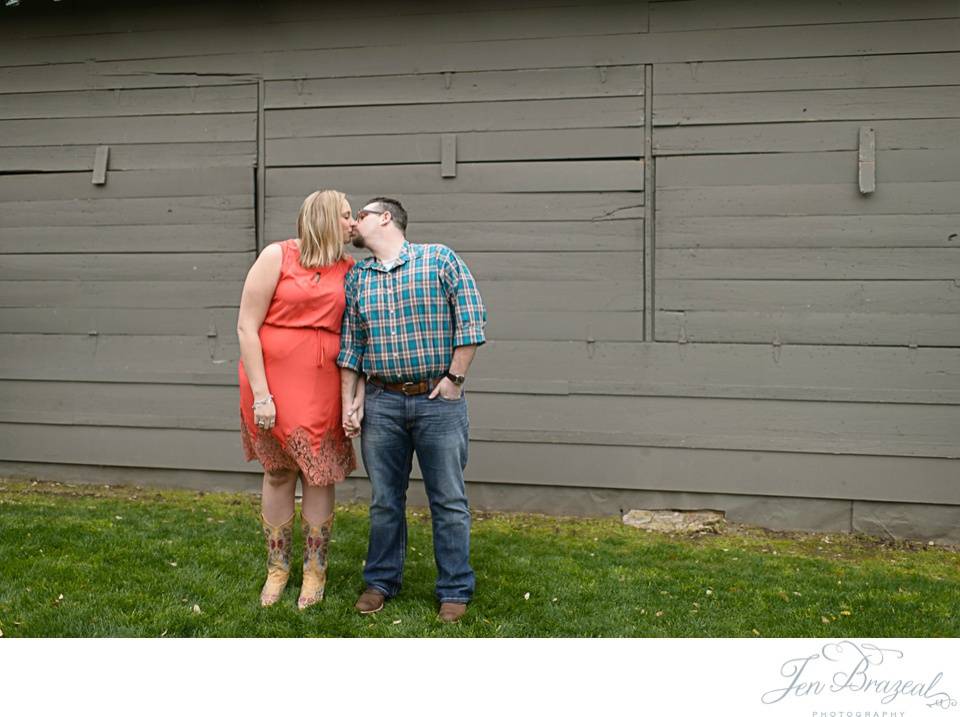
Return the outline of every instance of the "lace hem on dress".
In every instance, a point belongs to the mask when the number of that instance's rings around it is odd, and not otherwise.
[[[241,418],[241,436],[244,453],[247,461],[258,459],[266,471],[271,473],[295,470],[301,471],[307,483],[316,486],[329,485],[341,481],[357,467],[352,442],[344,436],[328,434],[322,438],[316,452],[312,447],[309,433],[302,427],[295,428],[288,437],[286,448],[272,432],[264,431],[250,432],[245,422]]]

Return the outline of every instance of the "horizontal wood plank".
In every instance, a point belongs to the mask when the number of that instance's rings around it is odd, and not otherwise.
[[[657,278],[657,308],[665,310],[699,310],[823,312],[955,314],[960,312],[960,287],[952,280],[878,280],[874,281],[840,280],[754,280],[746,281],[722,279],[689,280]]]
[[[495,292],[500,283],[509,282],[546,280],[560,282],[642,282],[643,270],[643,251],[605,252],[532,252],[512,251],[508,252],[461,252],[460,256],[478,280]]]
[[[598,127],[640,127],[643,121],[643,97],[610,97],[604,98],[490,102],[486,103],[448,103],[370,106],[272,110],[266,111],[265,126],[267,139],[370,135],[396,134],[522,130],[537,130]]]
[[[443,243],[460,252],[480,253],[485,252],[617,252],[643,250],[643,222],[630,219],[609,221],[573,221],[511,222],[504,221],[472,222],[444,221],[432,222],[419,222],[409,228],[407,238],[416,243]],[[354,253],[358,257],[366,256],[362,250]]]
[[[73,227],[136,227],[150,225],[205,225],[216,224],[235,227],[253,226],[254,195],[250,192],[235,195],[144,198],[33,200],[0,203],[0,232],[5,228]]]
[[[885,248],[890,247],[941,248],[960,245],[960,214],[914,215],[909,214],[887,215],[840,215],[764,217],[753,216],[695,217],[658,217],[656,232],[657,249],[696,248],[808,248],[831,247]]]
[[[87,173],[55,173],[0,175],[0,202],[23,202],[65,199],[73,200],[96,199],[183,197],[252,194],[254,189],[254,174],[250,167],[213,167],[209,168],[138,170],[109,173],[105,186],[92,185]]]
[[[290,108],[464,102],[626,96],[639,96],[643,94],[644,77],[643,66],[627,66],[606,67],[602,74],[597,68],[575,68],[482,72],[432,73],[424,74],[267,81],[265,85],[265,106],[267,110]]]
[[[38,254],[42,255],[55,254],[179,252],[190,253],[219,252],[255,252],[256,246],[252,212],[247,226],[213,223],[204,224],[117,226],[64,226],[0,227],[0,253]]]
[[[686,31],[713,28],[732,28],[882,21],[896,21],[932,18],[957,18],[960,12],[951,0],[930,0],[920,3],[904,3],[897,0],[854,0],[838,4],[829,0],[809,0],[801,4],[766,3],[755,5],[746,4],[738,0],[687,0],[683,2],[652,2],[650,6],[650,32]]]
[[[643,340],[643,313],[639,311],[616,311],[603,309],[579,311],[575,310],[555,311],[547,309],[537,310],[526,310],[522,307],[504,307],[496,297],[496,289],[488,289],[485,301],[494,303],[495,307],[489,314],[485,332],[487,340],[584,341],[588,342],[605,341],[621,341],[630,342]],[[642,286],[638,283],[635,294],[642,295]],[[486,387],[496,391],[496,380]],[[568,393],[567,388],[562,388],[557,392]],[[554,392],[541,386],[538,390]]]
[[[951,314],[871,313],[813,311],[773,312],[759,306],[756,311],[658,311],[655,320],[656,340],[727,343],[798,344],[835,345],[960,347],[960,320]]]
[[[254,141],[242,142],[142,144],[123,144],[110,146],[109,169],[116,170],[173,169],[219,167],[252,167],[256,165],[256,145]],[[56,145],[47,146],[0,147],[0,164],[6,171],[29,172],[92,171],[96,145]]]
[[[185,308],[164,309],[124,308],[79,308],[67,306],[63,307],[32,307],[0,308],[0,333],[88,335],[96,334],[193,336],[218,337],[225,343],[236,343],[235,337],[238,312],[237,308],[211,309]]]
[[[86,118],[44,119],[12,119],[0,121],[0,146],[9,147],[44,145],[101,145],[192,142],[230,142],[255,140],[257,112],[242,113]],[[0,79],[4,73],[0,69]]]
[[[458,162],[480,162],[555,159],[579,159],[643,157],[643,133],[641,128],[590,128],[586,129],[510,131],[498,132],[464,132],[456,134]],[[268,167],[287,166],[385,165],[390,164],[440,163],[441,133],[401,135],[374,135],[271,139],[266,142],[266,159]]]
[[[110,117],[156,115],[185,115],[215,113],[255,112],[257,108],[257,87],[255,83],[228,86],[101,90],[80,90],[50,93],[5,94],[3,103],[0,107],[0,120],[17,119],[37,119],[79,117]]]
[[[778,185],[813,184],[839,184],[855,180],[859,155],[854,151],[796,153],[687,156],[681,157],[663,157],[657,160],[657,188],[688,186],[717,186],[751,184]],[[915,182],[960,181],[960,148],[924,150],[884,150],[876,153],[876,179],[879,184]]]
[[[243,277],[228,280],[134,281],[117,280],[113,281],[6,281],[0,287],[0,303],[6,307],[65,307],[106,309],[119,307],[134,308],[218,308],[239,306]]]
[[[642,160],[599,160],[595,161],[481,163],[458,162],[456,178],[443,178],[437,165],[395,165],[371,167],[303,167],[267,170],[267,191],[269,196],[305,196],[317,187],[335,186],[349,194],[355,194],[376,186],[390,186],[392,194],[493,193],[507,192],[528,193],[563,192],[639,192],[643,190],[644,169]]]
[[[659,156],[681,154],[724,154],[768,152],[818,152],[857,149],[859,128],[863,122],[851,121],[822,121],[806,123],[707,125],[658,127],[653,130],[654,153]],[[960,119],[913,119],[885,120],[871,120],[870,124],[876,131],[877,149],[960,149]]]
[[[666,94],[655,93],[654,97],[653,126],[701,125],[770,122],[804,122],[850,120],[863,121],[899,119],[944,118],[960,118],[960,88],[956,85],[935,87],[859,88],[832,90]]]
[[[960,70],[960,53],[954,52],[786,59],[686,63],[661,63],[655,69],[655,81],[659,94],[739,92],[752,92],[879,87],[883,88],[931,85],[956,85]]]
[[[842,184],[799,184],[788,186],[729,186],[681,188],[659,188],[657,192],[657,211],[666,216],[777,216],[834,214],[867,216],[881,214],[951,214],[957,211],[957,198],[960,194],[960,182],[936,182],[888,183],[877,193],[865,196],[860,194],[856,182]]]
[[[951,281],[960,275],[960,246],[952,248],[818,248],[814,249],[748,248],[719,248],[657,249],[656,270],[658,279],[753,279],[770,280],[779,279],[802,280],[921,280],[925,279]]]
[[[253,252],[217,253],[84,254],[41,255],[33,254],[6,254],[0,266],[0,280],[7,282],[96,282],[172,281],[177,282],[196,281],[200,282],[233,280],[241,283],[255,258]]]

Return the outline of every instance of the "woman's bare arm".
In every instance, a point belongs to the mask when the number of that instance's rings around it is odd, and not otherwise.
[[[237,330],[243,367],[254,394],[255,400],[261,400],[270,394],[266,379],[259,333],[279,280],[282,261],[282,248],[277,244],[271,244],[265,248],[249,271],[244,284],[240,305]]]

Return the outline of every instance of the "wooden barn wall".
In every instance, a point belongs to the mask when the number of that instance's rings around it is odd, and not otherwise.
[[[108,466],[189,476],[253,475],[257,465],[243,463],[237,430],[235,321],[242,281],[259,245],[291,236],[301,198],[322,185],[344,189],[355,206],[373,194],[397,194],[409,208],[411,241],[449,243],[474,269],[490,311],[489,342],[478,355],[468,386],[473,440],[468,477],[477,490],[583,489],[587,501],[607,490],[681,508],[739,500],[774,501],[771,523],[796,524],[804,506],[840,506],[845,527],[897,521],[909,505],[942,507],[940,522],[960,524],[960,15],[955,0],[747,3],[740,0],[678,0],[587,3],[561,0],[391,4],[387,24],[357,21],[383,15],[388,5],[366,1],[348,9],[309,2],[116,4],[78,0],[0,13],[0,457],[10,466]],[[859,128],[876,130],[876,192],[857,191]],[[91,185],[95,152],[110,146],[106,185]],[[524,508],[550,508],[548,494],[523,494]]]

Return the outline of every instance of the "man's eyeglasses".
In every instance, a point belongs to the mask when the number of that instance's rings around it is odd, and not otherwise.
[[[385,213],[386,212],[372,210],[362,209],[357,214],[357,222],[362,221],[366,216],[371,214],[378,215]]]

